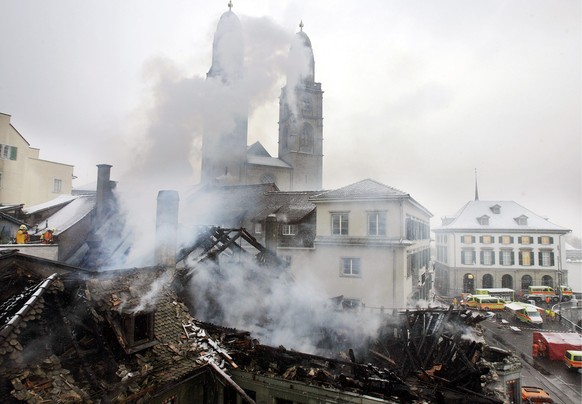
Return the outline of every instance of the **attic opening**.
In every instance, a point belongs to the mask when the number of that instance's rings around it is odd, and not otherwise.
[[[149,312],[120,313],[120,328],[123,348],[128,353],[133,353],[152,346],[156,344],[154,337],[154,333],[155,311]]]

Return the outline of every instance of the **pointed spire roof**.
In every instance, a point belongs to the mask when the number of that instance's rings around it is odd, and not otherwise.
[[[475,167],[475,199],[473,200],[478,201],[479,199],[478,191],[477,176],[477,170]]]

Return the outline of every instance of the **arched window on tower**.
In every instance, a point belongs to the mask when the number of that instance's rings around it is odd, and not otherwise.
[[[313,145],[314,141],[313,137],[313,128],[310,124],[306,123],[303,127],[300,137],[300,145],[299,150],[300,152],[311,153],[313,152]]]

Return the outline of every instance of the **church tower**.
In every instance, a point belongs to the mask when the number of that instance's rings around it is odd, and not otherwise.
[[[286,86],[282,88],[280,99],[279,120],[279,158],[287,163],[293,168],[292,181],[292,190],[297,191],[318,190],[322,189],[323,131],[322,92],[320,83],[315,82],[314,67],[315,63],[310,39],[303,31],[303,23],[301,22],[300,31],[296,34],[290,50]]]
[[[235,112],[231,115],[219,118],[224,121],[233,123],[228,130],[205,130],[203,138],[202,152],[201,183],[221,183],[225,184],[242,183],[245,173],[248,121],[248,110],[246,105],[240,105],[240,110]],[[207,80],[216,80],[216,84],[224,86],[224,94],[235,96],[235,86],[244,73],[244,44],[241,24],[239,19],[232,10],[232,2],[228,3],[229,10],[220,17],[214,37],[213,43],[212,64],[207,76]]]

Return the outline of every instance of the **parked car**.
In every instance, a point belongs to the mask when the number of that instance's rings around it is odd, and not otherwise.
[[[543,389],[538,387],[530,386],[523,386],[521,390],[522,392],[522,402],[525,404],[533,403],[538,404],[550,404],[554,403],[554,401],[547,392]]]

